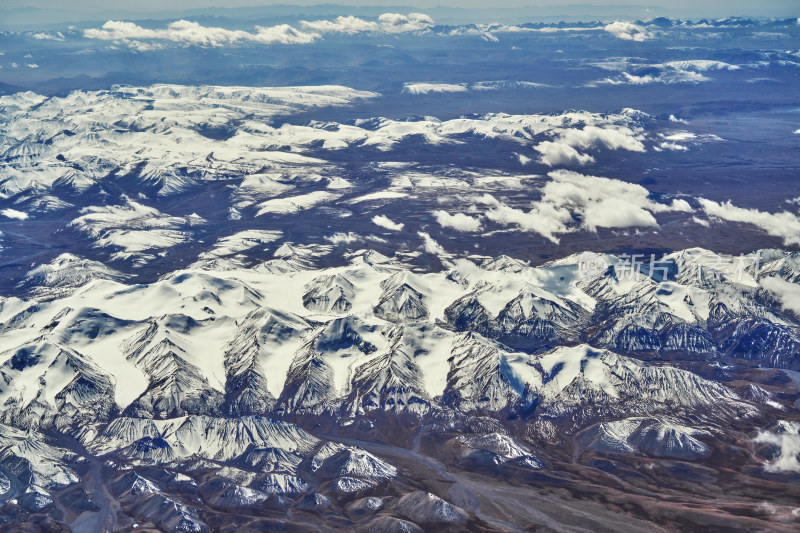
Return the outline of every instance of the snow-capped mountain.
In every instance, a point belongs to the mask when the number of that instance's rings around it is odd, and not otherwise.
[[[430,72],[429,55],[402,49],[422,37],[438,39],[436,58],[455,58],[465,50],[489,65],[511,49],[523,67],[537,54],[548,56],[548,83],[510,79],[504,66],[496,76],[449,82],[385,79],[366,86],[340,72],[334,81],[371,90],[334,85],[271,87],[161,84],[0,95],[0,529],[99,531],[226,531],[295,530],[418,531],[608,530],[779,529],[796,521],[800,387],[800,221],[797,198],[745,202],[739,181],[713,181],[723,164],[692,174],[692,160],[748,161],[741,128],[722,138],[718,109],[703,101],[687,101],[684,110],[653,106],[638,92],[652,86],[719,87],[715,79],[779,85],[792,77],[755,78],[756,72],[795,69],[794,21],[717,20],[694,23],[664,19],[584,24],[435,26],[424,14],[383,14],[375,24],[353,17],[302,23],[337,48],[357,38],[364,51]],[[144,41],[110,37],[105,45],[143,54],[163,36],[206,31],[199,22],[177,21],[163,31],[112,20],[104,29],[68,35],[90,42],[98,32],[140,32]],[[724,32],[744,27],[748,38],[779,42],[783,51],[712,50]],[[258,53],[234,67],[244,75],[268,66],[275,85],[297,67]],[[762,133],[791,138],[774,154],[775,173],[794,167],[790,118]],[[641,57],[664,32],[699,46],[669,47],[661,59]],[[64,34],[11,32],[1,39],[63,43]],[[632,99],[598,106],[590,96],[605,87]],[[333,76],[303,63],[304,83]],[[457,44],[477,36],[485,43],[480,54]],[[774,97],[752,109],[777,109],[791,99]],[[592,53],[568,58],[566,41]],[[249,39],[239,30],[212,28],[216,34]],[[580,95],[562,108],[554,93]],[[352,68],[371,69],[374,59],[359,57]],[[388,34],[382,29],[408,24],[422,26]],[[786,38],[753,33],[768,29],[787,32]],[[681,168],[681,182],[664,169]],[[620,57],[599,57],[611,46]],[[724,252],[759,249],[737,257]]]
[[[280,257],[305,262],[301,269],[197,269],[176,272],[150,285],[130,285],[104,268],[69,255],[31,278],[33,300],[6,298],[2,301],[3,338],[13,346],[2,353],[0,392],[10,441],[3,460],[31,472],[14,490],[35,490],[42,506],[56,496],[40,477],[56,468],[67,485],[78,479],[79,456],[138,467],[217,472],[204,493],[207,502],[225,507],[263,504],[275,497],[296,498],[318,488],[336,495],[363,494],[400,475],[398,467],[356,447],[328,442],[300,428],[310,420],[345,429],[378,419],[415,420],[418,425],[445,415],[466,418],[487,415],[524,417],[578,436],[576,441],[587,452],[701,459],[713,457],[713,444],[727,429],[755,423],[780,406],[769,392],[755,385],[739,394],[733,386],[679,367],[687,362],[713,366],[737,360],[752,330],[720,336],[720,324],[759,323],[767,339],[797,338],[799,326],[764,279],[786,279],[784,266],[738,280],[722,270],[705,270],[700,278],[687,275],[687,255],[713,258],[712,252],[693,250],[676,254],[670,278],[658,280],[607,255],[608,268],[592,279],[581,275],[578,257],[536,267],[504,258],[476,263],[462,260],[446,271],[415,272],[401,261],[369,260],[370,254],[357,254],[346,266],[321,268],[301,249],[287,249]],[[128,472],[116,482],[119,498],[140,513],[158,515],[161,524],[203,524],[198,510],[159,481]],[[451,443],[460,465],[501,465],[505,468],[546,468],[538,452],[495,428]],[[423,521],[464,518],[461,512],[409,495],[395,503],[398,514]],[[748,354],[747,361],[765,368],[798,368],[797,353],[776,349]],[[17,428],[34,428],[45,435],[65,434],[63,456],[50,436],[35,444]],[[155,512],[171,500],[180,516]]]
[[[3,303],[4,336],[15,346],[7,352],[2,369],[7,407],[5,418],[36,415],[43,422],[69,405],[104,405],[96,417],[104,421],[113,413],[161,419],[190,415],[268,415],[276,410],[285,416],[295,412],[362,414],[377,409],[424,413],[431,409],[498,411],[510,407],[534,409],[541,415],[559,417],[580,409],[582,418],[620,413],[646,415],[678,409],[713,409],[716,416],[743,414],[749,410],[731,390],[683,370],[646,361],[658,358],[685,358],[713,363],[744,358],[765,367],[798,368],[798,322],[779,305],[774,293],[753,278],[740,282],[724,278],[700,288],[690,282],[678,261],[675,279],[658,281],[619,262],[594,280],[581,279],[578,262],[496,269],[498,263],[463,262],[446,271],[418,274],[397,265],[371,264],[358,257],[346,266],[323,269],[308,267],[299,271],[193,270],[177,272],[151,285],[132,285],[94,275],[73,276],[69,282],[79,285],[68,296],[35,300],[6,299]],[[62,276],[42,276],[42,284],[65,290]],[[34,391],[27,383],[46,382],[47,387]],[[47,377],[57,367],[59,378]]]

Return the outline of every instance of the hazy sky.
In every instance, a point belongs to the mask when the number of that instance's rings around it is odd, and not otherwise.
[[[740,12],[754,13],[781,8],[800,14],[800,1],[796,0],[603,0],[577,0],[568,2],[555,0],[496,0],[489,5],[485,0],[435,0],[426,2],[418,0],[285,0],[272,2],[263,0],[138,0],[134,2],[130,0],[74,0],[67,2],[60,0],[1,0],[0,8],[5,9],[24,7],[33,7],[53,9],[88,10],[102,11],[120,9],[135,11],[155,11],[193,9],[198,8],[260,6],[273,4],[310,5],[329,3],[346,5],[391,6],[414,6],[423,11],[427,7],[443,5],[457,7],[502,7],[545,6],[579,4],[627,6],[661,6],[674,11],[682,9],[698,10],[707,9],[715,11],[729,10],[733,13]]]
[[[0,0],[0,12],[10,9],[32,7],[44,9],[36,12],[18,11],[0,17],[0,27],[43,27],[47,24],[62,24],[68,22],[109,19],[173,19],[190,16],[199,9],[250,7],[275,5],[300,6],[327,4],[346,6],[365,6],[398,13],[419,12],[432,15],[436,20],[448,22],[489,22],[493,19],[536,21],[540,17],[549,18],[563,16],[565,20],[589,20],[613,17],[625,20],[661,16],[690,19],[736,16],[789,18],[800,17],[800,0],[506,0],[427,0],[161,0],[34,0]],[[437,6],[480,9],[470,12],[436,11]],[[333,10],[324,8],[316,13],[357,14],[344,7]],[[232,12],[221,9],[214,14],[236,16]],[[284,9],[279,10],[285,15],[296,11]],[[304,14],[304,8],[298,7],[296,14]],[[372,17],[383,11],[370,10]]]

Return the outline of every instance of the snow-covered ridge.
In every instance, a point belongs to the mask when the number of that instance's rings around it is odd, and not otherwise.
[[[682,370],[642,362],[636,357],[756,358],[762,365],[793,369],[800,365],[800,328],[795,317],[782,308],[772,278],[794,286],[792,255],[773,250],[764,272],[740,271],[711,252],[695,249],[665,257],[669,277],[660,280],[614,256],[577,255],[536,268],[503,256],[479,265],[462,259],[446,272],[415,273],[401,263],[372,253],[357,254],[349,265],[319,270],[305,248],[286,245],[275,252],[281,262],[255,269],[191,270],[176,272],[153,284],[130,286],[104,275],[83,276],[71,286],[49,275],[39,278],[45,287],[52,281],[61,296],[43,301],[3,300],[0,315],[8,345],[0,369],[5,377],[6,418],[44,426],[71,422],[53,418],[53,411],[70,405],[80,407],[114,391],[87,415],[101,420],[116,407],[130,417],[165,419],[189,415],[256,415],[334,412],[353,417],[376,409],[420,413],[449,406],[464,410],[498,411],[514,405],[535,407],[543,416],[560,417],[578,411],[591,418],[616,413],[648,415],[676,410],[714,412],[720,416],[741,416],[753,410],[726,387]],[[605,269],[588,275],[584,264],[602,261]],[[37,392],[24,384],[44,378],[48,386]],[[754,354],[746,347],[763,334],[760,354]],[[46,374],[62,364],[57,379]],[[83,382],[77,390],[73,375]]]
[[[322,107],[347,105],[379,95],[339,86],[257,88],[200,86],[156,85],[148,87],[118,87],[110,91],[75,91],[63,97],[43,98],[28,92],[0,97],[0,169],[0,198],[8,199],[19,218],[35,218],[38,214],[72,210],[84,195],[100,204],[87,206],[67,225],[98,247],[110,249],[112,260],[128,261],[139,267],[151,262],[169,248],[190,242],[205,221],[189,212],[176,217],[151,206],[151,201],[201,190],[212,182],[232,182],[233,186],[228,218],[284,216],[335,204],[354,185],[342,176],[343,169],[318,157],[319,151],[363,149],[389,152],[410,139],[422,139],[429,145],[462,145],[465,138],[503,140],[549,165],[560,164],[571,158],[583,164],[594,160],[591,154],[600,150],[644,151],[646,136],[638,119],[628,112],[606,115],[582,112],[547,115],[492,114],[442,121],[432,117],[410,120],[376,118],[343,123],[312,121],[302,124],[274,124],[272,119]],[[384,191],[350,199],[348,203],[407,197],[415,186],[435,186],[443,180],[382,166],[381,173],[399,174],[392,186],[402,192]],[[516,187],[526,177],[510,177],[504,180],[481,181],[481,191]],[[130,192],[128,196],[118,194],[118,186]],[[487,81],[485,89],[497,86]]]
[[[310,452],[317,443],[316,439],[296,426],[259,417],[241,417],[237,419],[220,419],[201,416],[197,417],[185,417],[162,421],[142,419],[118,418],[104,428],[102,432],[88,443],[93,452],[100,455],[129,447],[144,439],[157,439],[161,441],[158,459],[168,462],[197,455],[210,459],[226,461],[239,457],[250,448],[278,448],[282,450],[304,454]],[[135,446],[130,452],[135,454],[138,450]],[[154,457],[145,455],[143,461]]]
[[[653,456],[673,457],[690,459],[704,456],[710,454],[710,448],[698,438],[707,437],[711,434],[706,430],[689,427],[668,418],[654,419],[632,417],[626,419],[600,423],[588,429],[581,435],[580,441],[589,450],[607,453],[643,453]]]
[[[655,359],[676,356],[715,363],[752,359],[761,366],[796,369],[800,358],[800,325],[774,291],[799,282],[796,254],[764,249],[761,268],[738,269],[734,260],[697,248],[662,257],[665,273],[650,272],[613,255],[578,254],[537,267],[507,256],[476,262],[458,259],[448,270],[424,272],[372,251],[360,251],[344,266],[319,268],[313,247],[286,244],[261,268],[205,267],[175,272],[151,284],[131,285],[96,264],[69,255],[29,276],[34,299],[0,298],[0,331],[6,344],[0,355],[0,400],[3,404],[0,465],[17,465],[0,487],[24,486],[30,505],[49,505],[55,489],[79,480],[73,464],[85,460],[46,438],[56,432],[77,438],[90,461],[137,468],[185,468],[190,472],[214,472],[213,483],[201,486],[206,501],[225,507],[266,505],[277,497],[301,499],[314,509],[327,504],[318,487],[342,497],[367,493],[404,474],[397,466],[364,450],[314,436],[290,421],[327,420],[342,427],[365,424],[375,418],[401,417],[405,420],[476,418],[491,421],[512,414],[573,431],[581,452],[701,460],[714,453],[713,442],[727,425],[742,425],[783,407],[770,393],[752,386],[740,395],[724,384]],[[493,422],[490,430],[451,438],[446,446],[463,465],[535,469],[550,468],[533,445],[505,433]],[[166,515],[180,523],[199,523],[199,516],[189,504],[170,495],[169,482],[137,473],[118,478],[120,499],[172,510]],[[462,510],[425,493],[411,493],[392,503],[401,515],[435,523],[464,521]],[[756,437],[758,443],[789,450],[765,465],[772,470],[795,469],[796,427],[771,426]],[[220,240],[220,250],[262,245],[273,233],[244,233]]]
[[[3,97],[0,118],[0,201],[12,206],[19,224],[36,223],[38,218],[62,217],[61,228],[127,273],[164,261],[174,251],[196,267],[212,269],[253,267],[247,256],[265,250],[259,244],[279,239],[277,232],[259,237],[250,232],[276,231],[270,220],[322,214],[344,219],[362,210],[407,199],[434,215],[439,226],[453,232],[476,233],[486,229],[537,233],[557,244],[563,234],[607,228],[650,228],[657,232],[660,214],[703,212],[711,221],[743,222],[754,225],[790,244],[795,243],[800,225],[794,212],[769,213],[699,198],[656,197],[645,186],[568,169],[592,166],[605,151],[643,153],[653,150],[689,150],[707,142],[723,142],[720,138],[683,129],[650,134],[647,129],[659,120],[632,109],[605,114],[577,111],[549,114],[486,114],[442,120],[430,116],[401,119],[374,117],[337,122],[313,120],[291,123],[277,118],[323,107],[350,105],[379,95],[339,86],[265,88],[156,85],[148,87],[118,87],[110,91],[75,91],[63,97],[41,98],[27,92]],[[546,175],[456,168],[450,164],[429,169],[394,161],[372,161],[367,166],[369,179],[336,161],[351,150],[380,159],[396,149],[400,160],[408,143],[447,151],[480,143],[501,143],[521,166],[537,162]],[[388,241],[387,237],[358,231],[321,236],[333,244]],[[711,69],[733,68],[722,63],[697,60],[659,66],[700,74]],[[402,231],[411,225],[378,212],[371,217],[375,231]],[[215,242],[204,243],[205,233],[217,232],[226,219],[237,223],[239,237],[214,234]],[[225,190],[223,205],[203,206],[204,193]],[[416,233],[425,249],[441,252],[445,249],[431,240],[429,229]],[[179,196],[192,194],[194,211],[173,208]],[[521,193],[532,188],[541,193],[540,200],[521,202]],[[270,268],[297,268],[277,261]],[[497,88],[497,82],[481,82],[483,88]],[[467,212],[452,212],[454,206],[466,206]],[[627,61],[607,67],[626,69]]]
[[[117,87],[110,91],[75,91],[63,97],[44,98],[29,92],[0,97],[0,147],[5,177],[0,183],[0,194],[7,197],[27,189],[54,188],[63,193],[74,193],[98,187],[104,178],[127,179],[135,175],[150,195],[167,196],[187,190],[197,181],[213,175],[249,174],[282,163],[312,162],[301,157],[283,153],[264,153],[265,148],[284,144],[278,140],[254,146],[242,137],[243,145],[229,139],[235,132],[230,126],[244,122],[258,129],[273,117],[326,106],[348,105],[360,99],[376,97],[375,93],[338,86],[288,87],[269,88],[156,85],[148,87]],[[245,146],[254,151],[246,161],[240,161]],[[252,131],[250,126],[243,125],[243,131]],[[228,138],[227,146],[219,142]]]

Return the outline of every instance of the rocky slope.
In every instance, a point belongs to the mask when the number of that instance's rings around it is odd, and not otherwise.
[[[798,369],[799,321],[770,280],[794,284],[798,278],[793,254],[769,251],[771,260],[763,271],[733,273],[711,252],[695,249],[668,256],[670,276],[658,279],[611,255],[600,258],[608,265],[587,277],[581,256],[535,267],[505,257],[479,264],[461,260],[448,270],[423,273],[374,252],[357,253],[347,266],[318,268],[298,251],[281,249],[286,269],[182,270],[149,285],[128,285],[101,266],[70,257],[40,272],[60,272],[65,264],[80,265],[77,276],[41,275],[33,299],[4,298],[0,304],[4,350],[0,358],[0,392],[6,441],[0,465],[5,499],[31,514],[59,508],[68,487],[108,482],[109,500],[83,512],[92,517],[144,517],[165,529],[214,530],[204,517],[209,509],[264,507],[326,516],[357,497],[390,498],[391,504],[357,511],[375,527],[393,528],[486,522],[473,507],[466,510],[435,495],[417,491],[410,470],[393,465],[393,458],[331,440],[325,433],[370,435],[381,442],[402,443],[409,430],[428,440],[462,434],[440,448],[460,468],[506,472],[548,470],[563,460],[556,443],[571,436],[581,453],[714,462],[723,443],[790,408],[792,397],[731,376],[737,367]],[[701,266],[699,275],[689,272],[689,259],[714,261],[718,268]],[[788,437],[761,437],[762,441],[783,444]]]

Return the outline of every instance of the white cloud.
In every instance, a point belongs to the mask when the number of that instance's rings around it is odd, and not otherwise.
[[[435,255],[440,256],[445,256],[445,257],[449,255],[440,244],[437,243],[428,233],[422,232],[418,232],[418,234],[423,240],[423,248],[425,252]]]
[[[386,229],[394,231],[399,231],[403,229],[405,223],[396,223],[384,215],[376,215],[371,219],[373,223]]]
[[[20,211],[8,208],[10,209],[4,209],[0,211],[0,214],[8,218],[21,220],[25,220],[28,218],[28,214]]]
[[[459,84],[427,83],[405,83],[403,90],[404,93],[417,95],[435,93],[442,93],[465,92],[469,90],[465,85]]]
[[[765,443],[777,446],[780,450],[779,456],[775,459],[765,464],[765,470],[772,472],[800,472],[800,463],[797,458],[800,453],[800,437],[796,423],[779,421],[780,433],[774,433],[766,431],[761,431],[754,440],[758,443]]]
[[[644,27],[628,22],[616,21],[605,26],[604,30],[614,35],[620,39],[640,42],[653,37]]]
[[[385,243],[385,240],[373,235],[364,236],[357,233],[351,232],[343,233],[345,232],[338,232],[330,236],[325,237],[325,239],[335,245],[342,244],[351,244],[355,242],[366,241],[378,242]]]
[[[782,238],[786,245],[800,245],[800,218],[789,211],[774,213],[765,212],[754,209],[743,208],[735,206],[729,201],[722,203],[718,203],[711,200],[699,198],[700,205],[707,215],[716,217],[727,221],[751,224],[759,227],[770,235]]]
[[[723,139],[713,134],[698,135],[694,133],[686,131],[676,131],[668,134],[662,133],[658,135],[665,140],[657,145],[656,150],[689,151],[689,145],[698,145],[705,142],[712,142],[723,141]]]
[[[256,26],[256,33],[251,33],[241,30],[229,30],[224,28],[203,26],[196,22],[184,20],[179,20],[169,24],[166,29],[150,29],[141,27],[132,22],[116,21],[109,21],[104,24],[101,29],[88,29],[84,31],[84,37],[91,39],[111,40],[123,42],[147,40],[162,40],[202,46],[221,46],[235,44],[241,42],[252,42],[264,44],[308,44],[321,37],[316,33],[306,33],[285,24],[269,27]]]
[[[600,146],[613,150],[622,149],[630,151],[644,152],[645,148],[641,141],[637,138],[632,130],[626,127],[609,127],[601,128],[596,126],[588,125],[581,129],[569,129],[561,134],[561,139],[571,146],[585,149]]]
[[[477,202],[491,206],[485,218],[503,225],[514,225],[525,231],[538,233],[555,243],[559,242],[558,234],[574,232],[580,229],[595,232],[599,228],[657,227],[657,222],[653,214],[666,211],[691,211],[691,206],[683,199],[674,199],[671,204],[657,203],[649,198],[649,191],[642,186],[608,178],[590,176],[559,169],[548,174],[551,179],[541,190],[541,200],[534,203],[530,212],[511,207],[488,195],[476,198]]]
[[[762,501],[757,508],[763,513],[771,515],[776,515],[778,511],[776,506],[766,501]]]
[[[670,210],[675,211],[692,212],[692,208],[690,204],[686,200],[682,199],[673,199],[673,200],[670,206]]]
[[[644,152],[645,148],[638,135],[628,127],[622,126],[615,126],[601,127],[588,125],[580,129],[575,128],[562,131],[555,141],[543,141],[533,148],[541,154],[540,161],[549,166],[579,166],[594,162],[594,158],[590,155],[579,152],[578,148],[583,150],[601,147],[613,150],[622,149],[630,151]]]
[[[364,32],[377,32],[382,28],[378,23],[369,21],[352,16],[340,16],[333,20],[301,21],[301,26],[308,29],[322,33],[341,33],[352,34]]]
[[[800,316],[800,285],[785,280],[777,277],[767,277],[760,280],[762,286],[776,295],[782,303],[784,308],[793,312]]]
[[[367,32],[402,33],[424,31],[433,26],[433,19],[420,13],[411,13],[404,15],[393,13],[385,13],[375,22],[351,16],[341,16],[331,20],[300,21],[303,30],[284,24],[268,27],[256,26],[254,33],[238,30],[206,26],[187,20],[178,20],[169,24],[166,28],[154,29],[144,28],[132,22],[110,20],[101,27],[84,30],[83,35],[88,39],[97,39],[125,43],[137,50],[152,50],[141,41],[161,40],[200,46],[223,46],[242,43],[281,44],[307,44],[321,38],[324,33],[342,33],[351,34]],[[36,39],[64,39],[62,34],[33,34]]]
[[[379,16],[379,21],[381,24],[382,30],[388,33],[399,33],[417,31],[423,30],[428,28],[434,24],[433,19],[425,14],[417,13],[410,13],[406,15],[391,13],[385,13]]]
[[[547,203],[541,203],[535,206],[528,212],[508,206],[496,200],[495,205],[486,214],[486,218],[501,225],[514,225],[525,231],[538,233],[556,244],[561,240],[555,234],[569,232],[567,225],[571,221],[571,216],[568,210],[556,207]]]
[[[584,225],[587,229],[594,230],[598,227],[615,228],[640,227],[654,227],[658,225],[656,220],[652,213],[643,207],[629,203],[626,199],[615,197],[608,197],[587,203],[584,213],[585,218]]]
[[[358,234],[351,232],[346,233],[338,232],[330,236],[324,238],[333,244],[351,244],[362,240],[362,236]]]
[[[432,212],[440,226],[452,228],[458,231],[465,232],[473,232],[481,230],[481,220],[462,213],[457,213],[452,215],[443,210],[437,210]]]
[[[687,151],[690,149],[686,146],[673,142],[661,142],[656,149],[656,151],[666,150],[677,151]]]
[[[798,129],[793,132],[795,134],[800,134],[800,129]]]
[[[332,20],[300,21],[301,26],[306,29],[321,33],[339,33],[352,34],[368,32],[399,33],[413,32],[427,29],[435,23],[429,16],[418,13],[411,13],[406,15],[391,13],[384,13],[378,17],[378,22],[369,21],[353,16],[340,16]]]
[[[543,141],[533,148],[541,154],[540,161],[549,166],[581,166],[595,161],[594,157],[590,155],[578,152],[575,148],[561,141]]]
[[[531,162],[531,158],[526,156],[522,154],[514,153],[517,157],[520,164],[524,166],[527,165]]]

